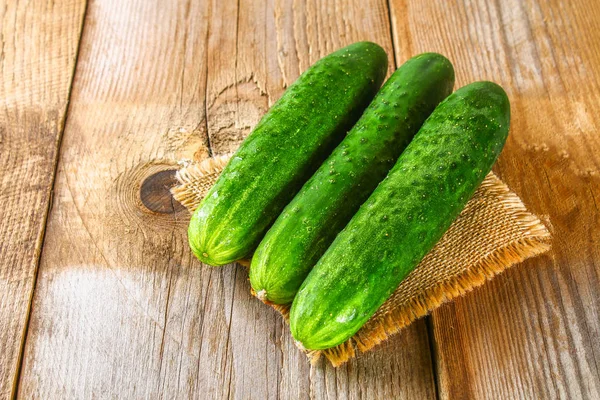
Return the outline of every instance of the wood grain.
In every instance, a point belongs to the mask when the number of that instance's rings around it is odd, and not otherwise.
[[[89,4],[55,187],[55,200],[48,224],[22,370],[19,395],[24,398],[263,398],[434,398],[435,390],[427,331],[421,321],[375,352],[336,370],[324,363],[311,367],[290,340],[288,329],[276,313],[250,296],[246,270],[234,265],[218,268],[206,267],[193,259],[186,240],[187,214],[168,206],[162,189],[176,160],[225,153],[234,149],[299,73],[323,55],[346,44],[365,39],[376,41],[392,53],[387,4],[382,1],[242,1],[177,2],[108,0]]]
[[[600,124],[600,35],[596,26],[600,16],[600,3],[587,1],[563,2],[553,0],[449,2],[427,2],[394,0],[391,4],[394,37],[399,61],[421,51],[437,51],[447,55],[454,62],[457,73],[457,87],[476,80],[493,80],[505,86],[512,103],[512,124],[509,140],[495,170],[532,210],[546,221],[554,236],[553,249],[549,255],[529,261],[511,270],[474,293],[435,312],[432,319],[440,397],[449,399],[466,398],[600,398],[600,224],[600,140],[597,134]]]
[[[245,269],[231,265],[217,270],[200,264],[191,256],[184,233],[189,216],[170,199],[167,192],[177,160],[231,152],[297,75],[321,56],[348,43],[365,39],[379,42],[392,55],[388,10],[384,1],[301,1],[297,0],[176,2],[107,0],[89,3],[57,172],[54,205],[49,216],[18,391],[21,398],[178,398],[435,398],[450,398],[600,398],[600,208],[600,141],[596,133],[600,127],[600,35],[597,29],[600,5],[590,1],[561,2],[554,0],[448,2],[390,1],[395,56],[401,62],[421,51],[440,51],[455,63],[458,87],[479,78],[497,81],[507,89],[514,108],[511,135],[495,171],[547,222],[555,237],[552,254],[520,265],[474,293],[435,312],[431,320],[436,362],[432,369],[427,328],[419,321],[374,351],[336,370],[322,362],[311,368],[290,339],[288,329],[275,312],[251,298]],[[42,240],[59,139],[63,125],[85,3],[73,2],[0,2],[2,19],[0,149],[1,186],[0,233],[0,398],[12,395]]]
[[[175,168],[177,159],[193,156],[206,140],[204,101],[207,68],[205,55],[210,6],[206,2],[122,1],[92,1],[88,6],[56,179],[54,202],[49,218],[23,363],[19,392],[21,398],[153,398],[159,393],[175,393],[179,385],[181,398],[193,390],[200,352],[208,351],[212,343],[192,340],[202,330],[204,315],[212,319],[217,327],[225,326],[229,313],[218,307],[230,307],[230,302],[217,300],[231,297],[233,285],[227,276],[218,276],[192,262],[185,235],[185,212],[161,212],[149,210],[139,197],[142,183],[159,172]],[[169,297],[171,293],[187,294],[180,304]],[[215,303],[215,308],[204,310]]]
[[[48,1],[25,2],[21,1],[0,1],[0,122],[0,398],[7,398],[13,394],[15,389],[31,299],[33,293],[54,176],[59,141],[62,132],[74,68],[85,5],[84,1],[75,0],[58,2]]]

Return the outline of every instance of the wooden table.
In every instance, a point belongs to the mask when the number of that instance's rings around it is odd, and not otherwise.
[[[600,399],[600,28],[600,2],[593,0],[420,1],[416,0],[266,0],[94,0],[0,0],[0,110],[0,399],[15,396],[26,399],[140,398],[397,398]],[[233,265],[215,269],[200,264],[188,250],[185,230],[189,215],[167,195],[178,160],[225,153],[235,148],[290,83],[315,60],[337,48],[360,39],[382,44],[391,58],[390,71],[411,56],[424,51],[439,51],[454,61],[458,87],[475,80],[490,79],[503,85],[511,97],[513,117],[510,138],[495,170],[549,226],[554,236],[553,251],[508,271],[480,289],[418,321],[373,352],[336,369],[323,362],[311,367],[290,340],[289,331],[275,312],[251,298],[245,270]]]

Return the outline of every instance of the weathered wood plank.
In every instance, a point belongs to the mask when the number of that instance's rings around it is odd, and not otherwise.
[[[236,0],[220,2],[223,15],[229,17],[232,31],[235,16],[236,32],[211,30],[207,95],[207,115],[211,148],[215,154],[222,154],[235,149],[268,108],[305,68],[327,53],[357,40],[371,40],[379,43],[392,54],[387,8],[383,2],[323,2],[319,1],[260,3],[242,2],[236,15]],[[229,337],[223,338],[232,350],[232,359],[229,396],[236,398],[398,398],[434,398],[435,392],[426,331],[422,322],[410,329],[378,353],[364,357],[336,370],[323,362],[311,368],[291,341],[288,329],[275,313],[250,297],[246,271],[237,270]],[[224,19],[213,14],[212,22]],[[395,69],[391,58],[390,71]]]
[[[85,0],[57,1],[0,1],[0,124],[0,398],[7,398],[14,393],[28,318],[51,193],[60,138],[62,132],[76,57],[85,5]]]
[[[196,148],[205,142],[216,155],[233,150],[283,91],[308,65],[332,50],[357,40],[374,40],[392,52],[386,2],[380,1],[227,1],[191,2],[134,1],[126,3],[111,1],[90,3],[57,176],[55,204],[50,216],[25,354],[20,391],[24,398],[86,397],[91,396],[130,398],[166,397],[237,398],[370,398],[374,397],[433,398],[435,394],[427,334],[421,321],[375,352],[336,370],[323,363],[311,368],[291,341],[287,330],[277,313],[250,297],[246,271],[237,266],[212,268],[199,264],[189,252],[185,231],[189,215],[170,205],[171,198],[160,194],[170,175],[155,173],[172,168],[181,157],[193,157]],[[141,183],[150,176],[142,192],[147,198],[139,199]],[[196,156],[205,157],[210,150],[207,145]]]
[[[597,134],[600,124],[600,34],[593,27],[600,18],[600,3],[592,1],[561,2],[550,0],[487,2],[428,2],[395,0],[390,4],[399,61],[421,51],[438,51],[450,57],[457,69],[457,86],[479,79],[495,80],[506,88],[512,103],[512,132],[495,171],[523,198],[528,206],[546,220],[554,235],[553,250],[549,255],[526,262],[470,295],[444,307],[432,315],[441,398],[600,398],[600,390],[600,221],[600,141]]]
[[[192,262],[185,234],[187,212],[173,206],[170,196],[145,199],[149,210],[140,199],[140,187],[147,177],[155,177],[146,193],[162,190],[158,172],[176,168],[177,159],[191,156],[206,140],[204,105],[206,77],[206,40],[209,23],[209,4],[205,2],[123,1],[92,1],[88,7],[56,179],[54,205],[49,218],[23,363],[19,393],[24,398],[152,398],[161,393],[183,397],[193,393],[201,353],[213,351],[209,340],[194,340],[203,334],[203,322],[209,318],[217,328],[211,334],[227,333],[230,303],[233,290],[232,276],[212,271]],[[183,293],[182,304],[170,300],[170,293]],[[206,374],[218,374],[219,370],[209,370]]]

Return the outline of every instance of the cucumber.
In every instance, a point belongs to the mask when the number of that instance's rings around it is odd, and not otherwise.
[[[271,108],[236,152],[191,218],[188,234],[191,249],[202,262],[216,266],[226,264],[249,256],[282,210],[346,134],[375,95],[387,72],[387,55],[380,46],[369,42],[359,42],[339,50],[321,59],[303,73]]]
[[[490,82],[476,82],[461,88],[441,103],[430,116],[389,173],[337,237],[304,281],[293,302],[290,314],[291,333],[300,347],[313,350],[330,348],[346,341],[369,319],[435,244],[458,215],[491,168],[503,148],[508,133],[510,118],[510,106],[505,91],[499,86]]]
[[[357,123],[329,157],[282,212],[259,245],[253,257],[250,272],[250,284],[261,299],[280,304],[291,303],[297,291],[307,275],[335,238],[387,173],[425,120],[439,103],[451,93],[454,82],[454,70],[449,60],[439,54],[427,53],[411,58],[389,78]]]

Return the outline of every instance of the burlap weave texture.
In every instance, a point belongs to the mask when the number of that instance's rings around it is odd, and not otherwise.
[[[328,358],[334,366],[340,365],[356,355],[356,349],[363,352],[371,349],[415,320],[426,315],[443,303],[465,293],[482,284],[507,268],[528,258],[549,250],[550,233],[536,216],[527,211],[520,199],[501,181],[494,174],[490,173],[459,216],[434,248],[399,286],[393,294],[367,323],[348,341],[332,349],[307,353],[313,361],[322,355]],[[230,156],[219,156],[184,166],[177,174],[180,185],[172,189],[174,197],[192,212],[218,177]],[[288,307],[273,305],[287,321]],[[242,260],[242,264],[249,265]]]

